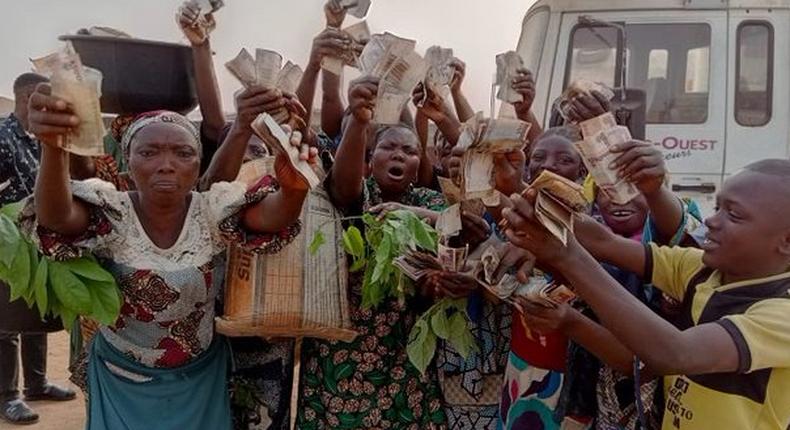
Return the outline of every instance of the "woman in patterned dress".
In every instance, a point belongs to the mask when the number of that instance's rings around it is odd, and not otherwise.
[[[41,168],[35,190],[35,202],[28,206],[25,222],[45,254],[57,259],[68,259],[92,251],[115,278],[121,290],[122,302],[120,318],[111,326],[103,326],[93,340],[81,367],[89,396],[88,429],[121,429],[144,428],[174,429],[195,428],[229,429],[231,425],[227,388],[228,352],[226,343],[214,337],[213,324],[215,301],[224,277],[221,261],[227,241],[239,242],[259,252],[276,252],[299,232],[298,218],[308,187],[283,157],[277,159],[277,179],[265,177],[249,191],[238,183],[217,183],[206,193],[193,192],[198,177],[201,151],[197,130],[183,116],[168,111],[140,116],[126,132],[121,145],[137,190],[125,193],[102,181],[68,182],[68,160],[60,145],[81,122],[67,103],[51,95],[48,86],[40,86],[31,99],[31,128],[44,145]]]
[[[396,299],[389,299],[373,310],[360,307],[362,278],[353,273],[350,280],[351,318],[360,336],[351,343],[311,340],[304,343],[298,429],[302,430],[325,429],[410,429],[419,430],[441,428],[445,421],[439,390],[432,368],[423,375],[409,363],[406,351],[406,342],[417,315],[418,298],[401,303]],[[382,211],[407,208],[415,211],[421,218],[434,218],[445,203],[443,197],[437,192],[413,187],[419,167],[420,151],[417,137],[411,129],[401,126],[385,128],[376,133],[370,162],[366,164],[366,150],[377,90],[377,83],[368,77],[352,83],[349,93],[351,113],[333,168],[327,180],[327,188],[335,204],[347,215],[358,215],[367,210]],[[371,171],[371,177],[365,180],[366,168]]]

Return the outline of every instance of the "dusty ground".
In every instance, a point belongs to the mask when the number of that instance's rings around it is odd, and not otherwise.
[[[26,426],[18,426],[12,425],[0,419],[0,430],[14,430],[18,429],[35,430],[83,430],[85,420],[85,409],[83,397],[79,390],[69,385],[78,392],[78,399],[67,402],[33,402],[29,404],[41,416],[38,424]],[[65,331],[49,335],[48,354],[48,378],[54,383],[67,385],[68,381],[69,339],[68,335]]]

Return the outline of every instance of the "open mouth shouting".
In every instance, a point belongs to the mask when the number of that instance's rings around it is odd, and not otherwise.
[[[387,175],[390,180],[397,183],[402,182],[405,178],[405,168],[401,165],[394,165],[389,167],[387,171]]]

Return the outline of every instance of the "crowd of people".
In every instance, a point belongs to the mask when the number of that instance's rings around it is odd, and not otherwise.
[[[346,216],[406,210],[433,224],[448,205],[439,183],[444,178],[459,183],[464,149],[458,143],[463,124],[476,113],[464,95],[465,64],[457,59],[447,101],[420,84],[399,125],[379,126],[373,122],[379,82],[370,76],[351,81],[344,104],[342,77],[320,70],[324,57],[340,57],[351,41],[341,30],[346,12],[331,0],[325,7],[328,27],[317,35],[296,94],[255,86],[237,92],[233,122],[225,118],[215,73],[209,28],[192,25],[200,16],[191,2],[179,10],[178,23],[191,44],[202,121],[196,126],[177,112],[159,111],[120,116],[113,121],[107,156],[91,158],[66,153],[60,144],[81,122],[68,102],[53,96],[45,77],[23,73],[15,83],[16,111],[0,127],[0,183],[11,182],[0,194],[2,204],[28,199],[20,222],[48,257],[65,260],[93,252],[118,282],[123,300],[120,318],[110,327],[81,323],[82,345],[75,348],[71,377],[86,394],[88,429],[287,429],[294,414],[298,429],[712,429],[787,429],[790,421],[790,257],[790,160],[758,160],[727,180],[719,193],[715,213],[703,220],[695,202],[675,196],[666,185],[667,171],[661,151],[648,142],[632,141],[613,149],[619,155],[612,168],[637,187],[641,195],[627,204],[615,203],[592,182],[574,143],[582,139],[577,123],[609,112],[613,107],[598,93],[574,97],[565,125],[544,129],[531,110],[536,88],[531,72],[522,68],[510,84],[524,99],[513,106],[517,118],[532,125],[523,149],[495,155],[493,181],[503,198],[482,215],[463,211],[460,241],[473,252],[492,237],[501,241],[499,273],[510,273],[524,284],[536,276],[562,281],[579,295],[575,302],[549,307],[521,297],[517,307],[490,297],[470,273],[432,270],[415,285],[419,294],[407,300],[388,299],[372,310],[362,306],[360,273],[349,273],[350,319],[359,336],[352,342],[305,339],[301,352],[301,376],[294,386],[294,342],[244,338],[225,339],[214,332],[214,317],[220,313],[227,247],[231,243],[259,253],[277,253],[301,232],[299,216],[310,187],[283,153],[275,156],[273,176],[263,176],[252,188],[234,181],[243,163],[270,155],[250,126],[258,115],[286,108],[305,125],[291,133],[292,144],[312,147],[304,158],[328,172],[322,184],[336,208]],[[466,298],[476,348],[467,358],[443,342],[425,374],[411,364],[407,352],[408,335],[420,313],[442,297]],[[589,213],[575,215],[574,232],[563,245],[541,225],[529,184],[545,170],[586,186]],[[1,417],[14,424],[35,423],[37,416],[18,395],[16,334],[0,336]],[[26,398],[72,399],[74,393],[47,383],[40,368],[42,335],[22,336]],[[322,90],[320,124],[309,124],[319,78]]]

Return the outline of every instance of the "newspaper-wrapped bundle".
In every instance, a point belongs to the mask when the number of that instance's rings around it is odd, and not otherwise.
[[[497,99],[511,104],[523,101],[523,96],[513,89],[512,81],[517,75],[518,69],[523,67],[523,61],[519,54],[514,51],[509,51],[505,53],[497,55],[496,60],[497,67],[496,78],[496,85],[498,86]]]
[[[81,123],[74,133],[67,135],[62,142],[62,148],[67,151],[82,156],[99,156],[104,154],[103,138],[106,134],[102,119],[99,99],[101,95],[102,74],[97,70],[83,66],[80,57],[75,51],[71,43],[67,42],[62,50],[42,58],[31,60],[36,72],[49,77],[53,95],[67,101],[73,106],[74,112],[80,119]]]
[[[609,167],[617,159],[618,155],[611,152],[612,147],[631,141],[631,135],[627,127],[617,125],[614,117],[610,112],[600,116],[581,123],[580,125],[584,140],[574,143],[598,188],[603,192],[616,204],[626,204],[638,196],[640,192],[634,185],[626,179],[618,177],[618,171]]]
[[[269,338],[286,337],[311,337],[349,342],[358,335],[352,330],[347,292],[348,285],[346,255],[342,245],[342,231],[341,216],[333,206],[323,188],[316,188],[308,194],[301,217],[303,232],[291,243],[276,255],[257,255],[233,246],[228,252],[228,264],[224,306],[224,315],[216,320],[216,331],[228,336],[257,336]],[[264,174],[273,172],[273,158],[247,163],[238,178],[252,184]],[[309,241],[320,230],[327,243],[311,253]]]
[[[373,121],[378,124],[398,124],[404,108],[411,97],[412,91],[425,77],[427,65],[424,59],[414,51],[417,41],[405,39],[387,33],[382,35],[374,35],[366,46],[360,57],[359,61],[363,74],[380,79],[377,100]]]
[[[359,53],[361,53],[371,37],[370,31],[366,21],[361,21],[342,30],[345,34],[351,38],[352,44],[342,54],[340,58],[330,57],[325,57],[322,61],[322,69],[335,75],[341,75],[344,66],[359,68]]]

